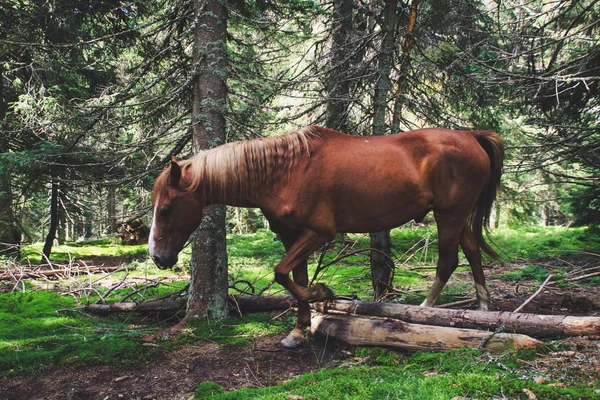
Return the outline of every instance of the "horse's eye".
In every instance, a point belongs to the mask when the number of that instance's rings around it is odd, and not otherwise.
[[[161,206],[159,210],[159,214],[161,218],[167,218],[169,215],[171,211],[171,208],[167,206]]]

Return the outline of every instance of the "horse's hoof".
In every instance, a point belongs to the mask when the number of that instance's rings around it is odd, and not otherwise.
[[[334,298],[334,294],[332,290],[322,283],[318,283],[308,288],[309,300],[318,301],[332,300]]]
[[[289,349],[294,349],[299,347],[304,344],[307,340],[302,336],[297,335],[299,334],[290,333],[287,337],[282,340],[281,343],[282,347]]]

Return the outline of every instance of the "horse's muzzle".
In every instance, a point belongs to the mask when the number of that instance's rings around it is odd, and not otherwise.
[[[152,255],[151,253],[150,256],[158,268],[162,270],[172,268],[176,263],[178,258],[176,253],[168,251],[160,255],[156,254]]]

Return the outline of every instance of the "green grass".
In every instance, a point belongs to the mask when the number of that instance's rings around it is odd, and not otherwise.
[[[69,296],[61,296],[53,291],[41,290],[0,294],[0,369],[0,376],[17,374],[46,367],[75,364],[94,364],[132,367],[154,355],[192,343],[212,342],[227,346],[246,345],[258,337],[277,334],[292,329],[294,322],[293,315],[273,322],[269,314],[255,314],[241,317],[234,317],[218,321],[196,321],[190,324],[187,334],[174,341],[157,342],[159,346],[145,346],[140,338],[170,326],[155,319],[142,325],[138,316],[125,314],[106,317],[98,317],[76,310],[74,299]]]
[[[222,394],[214,384],[202,384],[203,389],[212,388],[211,399],[287,399],[297,395],[305,399],[447,399],[456,398],[524,398],[523,389],[529,389],[541,399],[580,398],[595,398],[598,394],[598,384],[592,387],[583,382],[577,382],[569,387],[555,387],[534,383],[533,377],[512,368],[521,356],[517,353],[496,357],[474,350],[460,350],[441,353],[418,353],[408,356],[395,354],[383,349],[365,349],[357,351],[363,360],[369,355],[370,364],[349,363],[336,369],[325,370],[305,375],[286,383],[277,386],[257,389],[246,389]],[[202,398],[206,392],[202,391],[196,398]]]
[[[136,316],[98,317],[71,311],[76,305],[72,297],[62,296],[55,292],[38,290],[28,282],[25,293],[0,293],[0,375],[12,375],[58,365],[109,365],[134,367],[142,361],[187,344],[217,343],[224,346],[245,346],[258,337],[286,332],[294,326],[293,314],[274,322],[268,314],[246,315],[242,318],[233,317],[220,321],[195,321],[181,338],[175,341],[158,341],[158,347],[144,346],[141,337],[167,326],[156,320],[143,325]],[[470,398],[524,398],[523,387],[531,390],[540,398],[594,398],[600,394],[597,381],[590,387],[584,382],[574,381],[564,388],[535,384],[529,376],[525,376],[515,360],[519,358],[535,361],[537,352],[510,354],[497,358],[473,351],[403,355],[381,349],[357,349],[356,356],[365,362],[348,362],[339,368],[317,372],[274,387],[225,393],[217,384],[205,383],[198,388],[197,398],[239,398],[284,399],[291,395],[299,395],[307,399],[335,398],[360,399],[366,398],[447,399],[459,396]],[[581,251],[600,252],[600,238],[583,228],[556,228],[529,227],[520,229],[500,229],[495,232],[496,247],[506,261],[529,260],[533,264],[499,277],[513,281],[530,280],[542,281],[551,271],[540,261],[552,257],[586,256]],[[245,280],[251,283],[244,288],[260,290],[273,280],[272,270],[284,254],[283,247],[272,232],[261,230],[253,234],[228,236],[229,272],[234,280]],[[412,266],[433,266],[437,261],[436,227],[407,227],[392,231],[392,243],[399,266],[394,283],[397,287],[428,288],[427,275],[435,270],[408,270]],[[189,247],[183,251],[177,271],[160,271],[147,261],[146,246],[123,246],[100,241],[64,245],[55,248],[53,259],[62,261],[97,256],[122,256],[131,276],[156,277],[176,277],[189,263]],[[323,271],[317,280],[330,286],[337,294],[355,294],[368,301],[372,295],[367,253],[359,253],[338,261]],[[147,289],[144,294],[146,299],[181,289],[185,280]],[[467,283],[450,285],[443,293],[440,302],[451,301],[473,287]],[[346,241],[356,243],[353,249],[369,247],[369,235],[347,235]],[[329,248],[322,260],[325,265],[340,255],[341,243]],[[397,300],[404,303],[419,304],[425,293],[407,295]],[[37,261],[40,244],[23,248],[25,256]],[[321,254],[309,258],[310,277],[314,273]],[[110,298],[117,300],[133,289],[118,289]],[[273,285],[267,294],[287,294],[277,285]],[[125,271],[112,275],[113,282],[121,281]],[[58,282],[64,286],[77,282]],[[87,301],[93,301],[98,297],[90,296]]]
[[[492,277],[505,279],[514,282],[519,282],[527,280],[532,280],[540,282],[544,281],[550,273],[546,267],[537,265],[529,265],[515,271],[506,272],[500,275],[493,275]]]
[[[156,352],[155,348],[145,347],[138,339],[145,331],[144,327],[130,323],[127,318],[120,319],[92,317],[80,313],[66,311],[75,307],[73,298],[60,295],[52,291],[29,291],[25,293],[16,293],[0,294],[0,370],[0,375],[14,374],[54,365],[65,365],[75,363],[84,363],[132,366]]]
[[[600,235],[585,227],[577,227],[573,228],[559,227],[528,226],[518,229],[502,228],[493,231],[494,246],[505,261],[516,261],[525,259],[531,261],[546,259],[559,256],[564,257],[585,256],[584,252],[600,253]]]
[[[117,243],[111,239],[104,239],[88,242],[74,242],[53,246],[51,253],[50,260],[54,262],[67,263],[73,258],[84,258],[101,256],[122,257],[126,261],[130,261],[136,259],[141,259],[147,257],[147,245],[122,245]],[[33,263],[39,263],[44,244],[42,243],[36,243],[22,247],[22,262],[30,261]]]
[[[232,317],[216,321],[192,321],[188,326],[190,332],[187,337],[180,339],[184,342],[198,343],[200,341],[215,343],[225,346],[231,346],[248,345],[254,340],[260,337],[274,335],[289,331],[293,328],[295,321],[295,317],[291,314],[283,319],[273,320],[269,313],[259,313],[255,314],[248,314],[241,317]]]

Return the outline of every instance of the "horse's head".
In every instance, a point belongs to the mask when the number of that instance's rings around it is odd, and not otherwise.
[[[200,192],[188,190],[189,175],[189,169],[179,164],[173,156],[171,164],[157,179],[154,186],[152,199],[153,205],[153,220],[148,241],[148,253],[160,270],[173,267],[177,261],[177,255],[183,248],[187,240],[202,221],[204,203]]]

